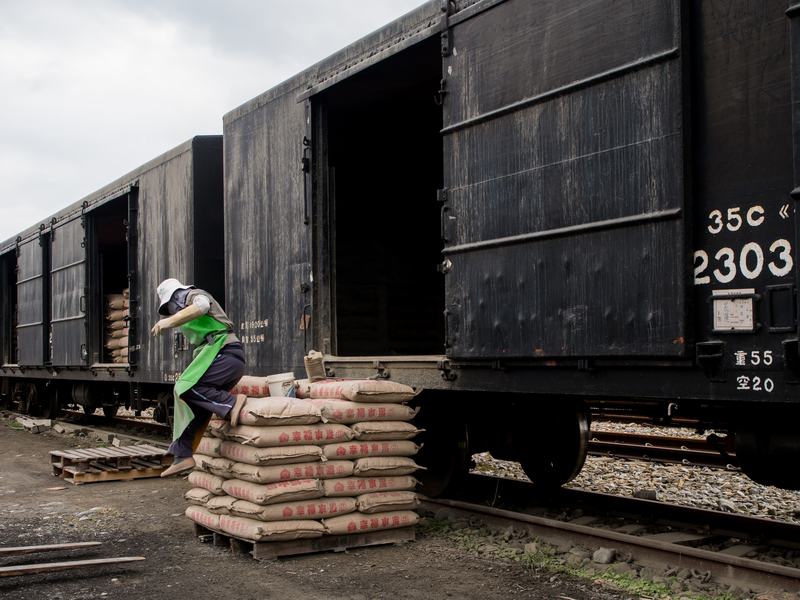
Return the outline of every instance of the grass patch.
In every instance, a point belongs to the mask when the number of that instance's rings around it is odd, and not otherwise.
[[[618,590],[648,598],[674,598],[679,595],[670,586],[679,583],[686,594],[690,591],[679,578],[669,577],[667,585],[630,573],[617,573],[614,565],[605,571],[583,564],[570,564],[566,556],[560,557],[554,548],[534,536],[505,532],[491,531],[478,525],[469,526],[451,521],[437,521],[429,518],[423,520],[417,528],[419,535],[449,540],[458,549],[472,556],[507,560],[518,563],[534,574],[563,574],[594,581],[602,580]],[[693,600],[736,600],[730,592],[713,596],[693,595]]]

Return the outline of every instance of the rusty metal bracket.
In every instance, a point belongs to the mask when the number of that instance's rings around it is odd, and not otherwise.
[[[451,381],[455,380],[457,376],[455,372],[452,371],[450,365],[449,360],[445,359],[437,362],[437,369],[441,371],[441,375],[443,379],[447,381]]]
[[[437,93],[438,95],[434,97],[434,101],[437,106],[442,106],[444,97],[447,93],[446,86],[447,81],[444,77],[440,81],[440,88]]]
[[[378,360],[373,360],[373,367],[377,372],[379,378],[389,378],[390,372],[388,368],[382,363]]]

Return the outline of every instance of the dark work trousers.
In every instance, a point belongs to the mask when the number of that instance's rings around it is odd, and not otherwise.
[[[204,426],[211,412],[225,419],[236,401],[236,396],[229,392],[243,376],[245,368],[244,353],[241,344],[233,343],[223,347],[207,370],[196,384],[182,395],[182,399],[190,405],[194,414],[193,419],[177,440],[170,445],[168,452],[176,457],[186,458],[192,456],[195,437],[203,433],[198,431]]]

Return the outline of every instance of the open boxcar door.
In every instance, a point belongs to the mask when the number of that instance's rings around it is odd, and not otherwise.
[[[687,314],[691,255],[685,217],[688,210],[684,181],[685,75],[680,0],[562,1],[554,3],[486,0],[449,16],[443,34],[444,189],[441,195],[446,281],[447,355],[453,359],[509,359],[531,357],[685,356],[692,333]]]
[[[51,260],[50,275],[51,297],[51,328],[52,366],[81,366],[86,364],[88,358],[86,313],[87,307],[86,258],[86,243],[84,231],[84,218],[82,214],[54,226],[51,235]]]

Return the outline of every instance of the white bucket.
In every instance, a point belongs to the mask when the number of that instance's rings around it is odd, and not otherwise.
[[[295,397],[295,380],[293,372],[272,375],[267,377],[267,381],[271,397]]]

